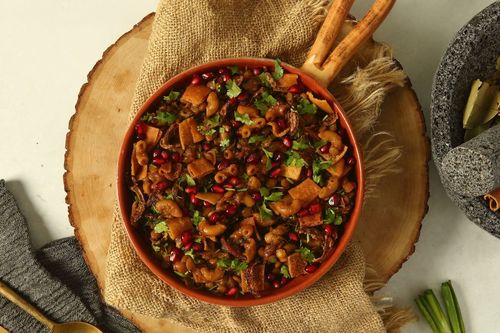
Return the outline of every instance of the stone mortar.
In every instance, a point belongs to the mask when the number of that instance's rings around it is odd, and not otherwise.
[[[468,97],[473,80],[478,79],[484,80],[490,77],[495,71],[496,58],[500,55],[500,2],[496,1],[473,18],[459,31],[449,46],[441,61],[435,76],[431,96],[431,134],[433,158],[447,193],[452,200],[462,209],[469,219],[500,239],[500,212],[494,213],[489,210],[484,200],[480,197],[467,197],[454,192],[449,184],[443,176],[441,167],[444,156],[452,149],[462,144],[464,133],[462,126],[463,111]]]

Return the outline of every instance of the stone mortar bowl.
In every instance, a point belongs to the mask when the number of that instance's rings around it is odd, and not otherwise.
[[[462,127],[462,121],[463,111],[468,98],[472,82],[476,79],[486,80],[495,72],[496,57],[500,56],[500,2],[496,1],[470,20],[465,26],[460,29],[450,44],[442,59],[434,78],[431,99],[431,115],[432,147],[433,158],[447,193],[452,200],[466,215],[469,219],[496,237],[500,238],[500,212],[494,213],[488,209],[486,202],[480,197],[466,197],[453,192],[442,175],[441,165],[444,157],[450,150],[463,143],[464,131]]]

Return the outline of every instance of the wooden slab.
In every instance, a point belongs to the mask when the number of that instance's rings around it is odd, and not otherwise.
[[[71,119],[66,141],[65,172],[64,178],[70,221],[80,242],[88,265],[97,279],[100,289],[104,289],[105,268],[115,197],[116,168],[119,148],[127,125],[127,119],[135,84],[146,50],[154,15],[150,14],[105,51],[102,58],[89,73],[88,82],[82,86],[76,106],[76,112]],[[381,129],[392,133],[404,150],[403,157],[398,164],[404,172],[396,177],[385,179],[378,199],[367,200],[356,234],[365,251],[368,263],[386,280],[395,274],[412,253],[419,234],[422,219],[427,210],[429,146],[423,118],[418,101],[411,87],[396,89],[387,99],[383,107]],[[124,311],[124,315],[129,318],[145,332],[192,332],[164,320],[158,320]]]

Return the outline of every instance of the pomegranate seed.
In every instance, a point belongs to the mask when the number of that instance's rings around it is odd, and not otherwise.
[[[276,280],[272,282],[273,287],[276,288],[276,289],[281,287],[281,285],[280,281]]]
[[[190,200],[191,204],[195,205],[195,206],[200,204],[200,199],[197,198],[195,193],[191,193],[190,196]]]
[[[233,189],[234,187],[234,185],[229,183],[225,183],[227,184],[224,184],[224,188],[229,189]]]
[[[271,164],[272,168],[278,168],[276,167],[280,166],[281,163],[279,162],[273,161]]]
[[[287,126],[286,121],[282,118],[278,118],[276,121],[277,124],[280,129],[285,129]]]
[[[337,131],[338,134],[342,137],[346,134],[345,130],[343,128],[339,128]]]
[[[256,201],[260,201],[262,198],[261,194],[259,193],[261,192],[254,192],[250,194],[253,200],[254,199]]]
[[[193,251],[198,252],[202,251],[203,250],[203,246],[202,245],[198,243],[195,243],[192,245]]]
[[[273,273],[269,273],[266,278],[270,281],[272,281],[276,280],[278,276],[277,275]]]
[[[354,165],[356,161],[354,157],[352,156],[351,156],[347,159],[346,163],[347,161],[347,165],[352,166]]]
[[[288,91],[289,92],[293,94],[297,94],[301,92],[301,89],[299,85],[297,84],[295,84],[291,86]]]
[[[168,161],[170,157],[170,155],[168,151],[162,151],[161,153],[161,157],[166,161]]]
[[[190,214],[189,210],[185,207],[183,208],[182,209],[183,215],[185,216],[189,216]]]
[[[168,187],[168,183],[165,181],[161,181],[156,184],[156,189],[161,192],[162,192]]]
[[[198,192],[198,190],[196,186],[188,186],[185,188],[185,192],[189,194],[197,194]]]
[[[259,157],[256,153],[252,153],[248,155],[246,159],[246,162],[250,164],[256,163],[258,161]]]
[[[304,217],[309,215],[309,213],[308,209],[302,208],[304,209],[302,209],[298,212],[297,213],[298,216],[300,217]]]
[[[204,73],[200,76],[205,80],[210,80],[214,78],[214,74],[211,72],[207,72],[205,73]]]
[[[175,162],[181,162],[182,160],[181,155],[177,152],[173,152],[171,155],[171,159]]]
[[[138,123],[135,127],[136,132],[141,135],[146,133],[147,128],[147,124],[140,122],[142,123]]]
[[[206,207],[212,207],[213,205],[209,202],[207,201],[203,201],[203,206]]]
[[[193,244],[194,243],[190,242],[186,244],[183,246],[183,247],[185,251],[187,251],[191,249]]]
[[[230,183],[235,186],[239,185],[241,182],[238,177],[234,176],[233,176],[229,179],[229,183]]]
[[[299,239],[298,234],[294,232],[290,232],[292,233],[288,233],[290,234],[288,235],[290,240],[294,242],[298,241]]]
[[[237,128],[241,127],[242,123],[236,120],[232,119],[230,121],[232,127],[237,129]]]
[[[292,139],[291,141],[290,137],[284,137],[282,141],[284,146],[288,148],[291,148],[292,146]]]
[[[271,169],[270,176],[270,177],[275,178],[281,175],[282,171],[281,172],[281,168],[277,168],[272,170]]]
[[[216,185],[213,185],[211,190],[213,191],[211,192],[219,193],[223,193],[225,192],[224,188],[220,185],[218,184],[214,184]]]
[[[283,276],[281,279],[280,283],[281,285],[285,285],[288,281],[288,279]]]
[[[282,162],[284,160],[285,156],[285,154],[281,152],[275,152],[275,154],[273,156],[274,161],[278,162]]]
[[[229,161],[227,160],[223,160],[218,164],[217,168],[219,172],[220,171],[226,169],[229,165]]]
[[[213,223],[215,223],[219,221],[220,221],[221,217],[218,213],[215,212],[213,213],[209,216],[209,220]]]
[[[234,296],[238,293],[238,289],[237,287],[233,287],[231,288],[226,292],[226,296]]]
[[[157,165],[157,166],[161,165],[165,163],[165,160],[161,158],[154,158],[153,160],[153,164]]]
[[[315,264],[310,264],[305,267],[305,271],[308,273],[312,273],[316,271],[318,267],[319,266],[313,265]]]
[[[268,67],[267,66],[263,66],[262,69],[263,72],[268,72]]]
[[[235,205],[230,205],[225,211],[225,213],[229,215],[233,215],[237,213],[237,211],[238,207]]]
[[[335,193],[329,198],[328,203],[331,206],[336,206],[340,204],[340,196],[336,193]]]
[[[170,261],[174,262],[180,260],[182,256],[182,252],[177,247],[173,247],[170,253]]]
[[[219,70],[218,68],[218,73],[222,75],[223,74],[228,74],[229,72],[230,71],[226,68],[220,68]]]
[[[320,212],[321,210],[321,205],[318,203],[314,203],[310,205],[308,210],[309,210],[310,215],[311,214],[315,214]]]
[[[159,149],[157,149],[153,151],[153,158],[157,158],[161,156],[161,150]]]
[[[243,102],[244,102],[249,99],[249,94],[246,92],[244,92],[237,96],[238,101]]]
[[[189,243],[192,242],[192,233],[189,231],[183,231],[181,235],[181,240],[184,246],[185,245]]]
[[[199,85],[201,83],[201,79],[199,75],[195,74],[196,75],[193,75],[191,82],[192,85]]]
[[[333,231],[333,227],[329,224],[327,224],[326,226],[325,224],[324,230],[325,234],[329,236],[332,235]]]
[[[324,145],[320,147],[319,151],[324,154],[328,153],[330,149],[331,145],[331,142],[330,144],[329,142]]]
[[[261,69],[257,68],[253,68],[252,71],[253,75],[257,76],[261,73]]]
[[[309,178],[313,176],[313,172],[312,168],[307,168],[306,171],[306,177],[310,177]]]
[[[237,98],[230,98],[228,102],[230,106],[235,106],[237,103]]]
[[[205,142],[204,144],[203,142],[202,149],[205,151],[207,151],[211,149],[211,145],[209,143]]]
[[[232,79],[231,75],[228,73],[224,74],[222,76],[223,81],[226,82]]]

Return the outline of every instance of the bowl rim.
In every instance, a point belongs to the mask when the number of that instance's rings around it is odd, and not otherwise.
[[[186,287],[180,280],[171,273],[161,268],[153,257],[149,250],[144,247],[143,241],[129,221],[128,211],[129,193],[127,172],[131,145],[135,126],[143,114],[153,106],[166,92],[174,87],[181,85],[193,75],[202,73],[217,68],[234,65],[251,67],[274,66],[274,59],[260,58],[226,58],[208,62],[188,69],[172,77],[153,93],[143,104],[129,125],[123,139],[119,154],[118,161],[117,189],[120,212],[127,235],[137,255],[153,274],[171,287],[186,295],[211,304],[239,307],[252,306],[271,303],[293,295],[312,285],[330,270],[338,260],[350,241],[357,225],[363,204],[365,182],[362,157],[360,147],[355,137],[353,129],[345,113],[338,102],[329,91],[308,74],[293,66],[283,62],[280,65],[289,73],[298,74],[302,83],[307,89],[328,102],[338,114],[340,122],[348,137],[356,162],[355,168],[357,185],[355,200],[355,205],[348,220],[344,224],[344,229],[334,248],[333,252],[318,268],[314,273],[305,275],[295,278],[283,287],[265,294],[259,298],[252,297],[232,298],[207,293],[200,290]]]

